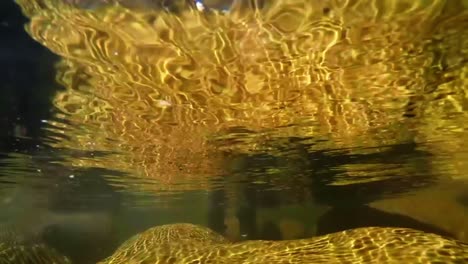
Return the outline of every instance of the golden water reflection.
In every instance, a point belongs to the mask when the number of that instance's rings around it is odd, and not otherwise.
[[[67,163],[74,166],[110,168],[127,172],[143,179],[152,179],[158,184],[143,184],[135,187],[147,190],[169,190],[209,189],[213,178],[229,174],[230,168],[237,167],[232,157],[262,153],[284,157],[299,147],[286,139],[297,138],[308,151],[346,149],[352,154],[380,153],[389,145],[415,141],[422,144],[420,149],[434,154],[433,167],[438,175],[464,180],[466,127],[467,87],[468,16],[466,0],[411,1],[407,0],[317,1],[288,0],[269,2],[257,7],[235,3],[227,13],[214,10],[201,11],[181,5],[176,13],[154,8],[140,9],[118,4],[110,4],[84,9],[60,0],[16,0],[31,21],[26,28],[33,38],[63,58],[57,66],[57,79],[66,89],[55,96],[54,103],[59,111],[57,118],[67,122],[53,122],[50,131],[67,137],[61,137],[53,146],[75,149],[116,153],[108,158],[93,158],[69,159]],[[401,172],[399,167],[384,168],[381,164],[344,164],[345,176],[330,184],[343,185],[352,183],[384,180],[377,170]]]

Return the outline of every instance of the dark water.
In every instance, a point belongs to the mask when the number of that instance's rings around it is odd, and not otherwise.
[[[109,255],[126,238],[151,226],[168,223],[187,222],[208,226],[234,240],[257,239],[290,239],[308,237],[363,226],[390,226],[409,227],[445,235],[468,242],[468,189],[466,139],[467,103],[466,94],[467,75],[466,11],[448,6],[440,12],[450,13],[455,19],[452,27],[431,39],[429,70],[419,75],[413,66],[408,78],[398,77],[408,71],[402,61],[388,63],[383,73],[368,63],[360,73],[347,84],[362,93],[350,99],[363,104],[347,106],[343,98],[335,98],[326,104],[336,104],[326,122],[295,108],[301,101],[279,107],[257,112],[268,98],[243,98],[256,109],[223,117],[213,109],[213,115],[221,121],[210,123],[209,107],[216,107],[201,99],[205,93],[186,93],[196,99],[190,102],[203,110],[186,119],[179,116],[187,112],[189,103],[176,104],[181,97],[170,94],[157,100],[147,99],[145,92],[132,94],[121,86],[111,92],[90,94],[90,88],[102,83],[88,72],[74,69],[62,70],[61,58],[50,51],[72,58],[51,41],[49,49],[40,44],[23,30],[27,20],[13,1],[2,1],[0,21],[1,41],[0,52],[2,80],[0,94],[0,204],[1,236],[22,240],[42,239],[78,263],[93,263]],[[173,107],[174,119],[163,119],[159,127],[153,109],[148,106],[153,102]],[[339,116],[367,105],[376,110],[367,117],[365,130],[359,117],[352,120]],[[424,86],[423,93],[411,92],[387,96],[389,83],[399,83],[397,89]],[[116,87],[123,82],[113,76],[98,62],[93,62],[100,76]],[[229,78],[220,73],[206,72],[211,82],[227,88],[231,83],[219,83]],[[303,118],[285,122],[280,109],[290,109]],[[146,91],[145,79],[135,74],[128,83],[141,86],[139,91]],[[81,9],[96,10],[101,4],[88,1],[77,2]],[[415,48],[402,59],[419,62],[418,46],[414,43]],[[382,88],[383,92],[373,92],[358,85],[370,82]],[[139,1],[136,6],[162,7],[150,1]],[[324,105],[310,107],[325,116]],[[222,1],[212,1],[211,6],[223,9]],[[391,73],[388,83],[376,77]],[[206,122],[207,127],[187,125],[189,121],[197,124]],[[228,103],[244,109],[238,99]],[[409,100],[400,105],[398,95]],[[76,91],[77,104],[69,89]],[[324,87],[334,86],[331,82],[320,84]],[[179,7],[173,7],[170,12],[177,13]],[[323,9],[322,15],[327,15],[331,10]],[[366,75],[366,69],[377,73]],[[219,122],[228,125],[218,129]],[[272,121],[263,116],[279,118]],[[199,139],[207,134],[208,141]],[[115,48],[117,57],[122,51]],[[143,77],[147,69],[141,67]]]

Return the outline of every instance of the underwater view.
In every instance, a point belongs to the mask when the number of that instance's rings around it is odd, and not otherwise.
[[[281,263],[468,263],[468,140],[468,80],[468,0],[4,0],[0,2],[0,52],[2,80],[0,88],[0,263],[57,264]]]

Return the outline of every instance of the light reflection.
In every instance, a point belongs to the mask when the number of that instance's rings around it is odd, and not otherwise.
[[[402,0],[370,1],[313,1],[285,0],[253,5],[237,0],[226,14],[214,8],[209,12],[201,12],[179,0],[173,4],[180,7],[177,12],[158,8],[143,9],[126,5],[124,1],[95,8],[80,8],[60,0],[36,1],[17,0],[25,14],[32,19],[27,29],[33,38],[64,58],[57,66],[59,80],[67,89],[56,96],[54,102],[66,124],[55,123],[51,132],[67,134],[54,146],[116,153],[113,158],[68,160],[73,166],[113,168],[144,178],[150,178],[159,182],[156,188],[210,188],[210,179],[226,174],[232,156],[259,153],[281,156],[287,151],[281,147],[281,139],[295,138],[314,141],[306,151],[321,149],[351,149],[354,153],[380,151],[369,147],[412,142],[449,141],[456,137],[454,145],[462,147],[461,138],[439,128],[464,131],[466,72],[466,30],[463,24],[467,16],[463,1],[410,1]],[[368,179],[380,179],[369,174],[365,165],[344,166],[352,183],[362,171]],[[424,149],[438,155],[442,146],[435,143]],[[454,159],[458,147],[447,150]],[[447,118],[446,114],[454,111],[461,114]],[[348,178],[344,178],[337,185],[348,183]],[[236,133],[237,128],[249,133]],[[297,147],[290,143],[289,149]]]

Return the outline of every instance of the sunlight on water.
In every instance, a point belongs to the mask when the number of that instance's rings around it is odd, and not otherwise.
[[[57,95],[54,101],[67,123],[57,124],[53,131],[66,134],[66,138],[57,142],[54,146],[117,153],[113,158],[68,160],[73,166],[93,166],[121,170],[143,178],[156,179],[159,183],[146,186],[151,189],[190,189],[209,188],[209,178],[225,175],[229,157],[242,154],[268,153],[272,155],[284,155],[294,144],[284,147],[278,144],[283,138],[324,139],[310,149],[367,147],[367,151],[379,151],[368,147],[404,143],[412,140],[431,143],[424,149],[443,158],[463,159],[455,149],[463,149],[465,106],[467,31],[465,26],[467,15],[464,1],[340,1],[267,1],[253,5],[238,0],[225,12],[207,8],[204,12],[176,0],[171,6],[178,6],[178,12],[166,12],[161,6],[143,10],[134,6],[109,4],[90,7],[82,0],[77,8],[62,1],[17,1],[32,20],[27,29],[35,39],[63,57],[58,66],[58,79],[67,89]],[[352,177],[367,169],[356,164],[348,168]],[[463,164],[455,163],[449,169],[454,178]],[[447,139],[456,146],[444,149]],[[355,180],[344,178],[338,185]],[[135,5],[145,5],[146,1],[136,1]]]
[[[47,148],[56,151],[52,158],[36,163],[49,164],[57,177],[45,180],[28,176],[36,174],[44,166],[36,166],[22,156],[7,155],[1,181],[21,184],[24,176],[26,185],[48,186],[73,181],[70,176],[82,178],[99,173],[119,193],[141,195],[139,202],[125,201],[136,207],[155,203],[160,209],[180,201],[200,209],[197,215],[213,209],[205,208],[216,191],[222,191],[223,201],[213,207],[225,207],[226,234],[233,239],[258,238],[239,223],[240,211],[249,211],[249,206],[263,209],[275,206],[299,205],[316,209],[305,227],[290,219],[277,218],[282,230],[296,230],[291,239],[321,233],[312,228],[325,206],[354,209],[363,206],[411,216],[419,221],[432,224],[460,240],[468,241],[468,215],[465,203],[468,187],[467,114],[468,2],[464,0],[330,0],[234,1],[208,0],[202,1],[102,0],[16,0],[30,21],[25,27],[32,38],[60,56],[56,78],[64,88],[53,97],[54,117],[45,122]],[[103,199],[97,192],[88,198],[92,201]],[[173,200],[163,200],[163,195],[172,196]],[[174,194],[194,195],[181,198]],[[184,212],[177,213],[184,220]]]

